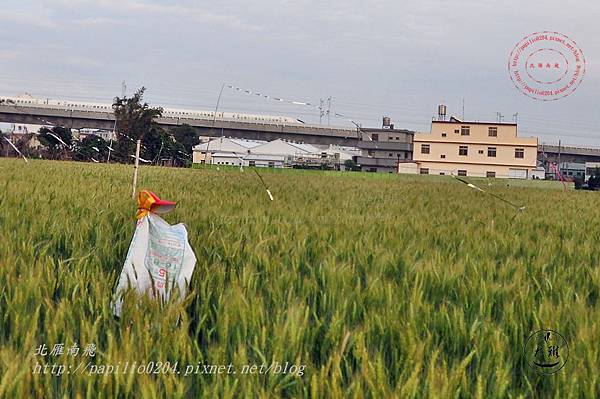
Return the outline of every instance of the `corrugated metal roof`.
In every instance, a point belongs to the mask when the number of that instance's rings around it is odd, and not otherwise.
[[[262,144],[266,143],[266,141],[252,140],[233,139],[229,139],[230,141],[235,143],[246,148],[252,148]]]
[[[213,149],[218,151],[225,147],[233,145],[247,149],[251,149],[252,148],[266,143],[266,141],[248,140],[224,138],[217,138],[204,143],[199,144],[194,147],[194,150],[204,151]]]
[[[310,153],[320,153],[323,151],[322,150],[312,145],[303,143],[303,144],[296,143],[292,142],[287,142],[288,144],[301,150],[302,151]]]

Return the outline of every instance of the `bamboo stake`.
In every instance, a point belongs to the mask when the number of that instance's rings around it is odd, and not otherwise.
[[[135,159],[134,170],[133,183],[132,198],[135,198],[137,181],[138,175],[139,163],[141,140],[137,140],[136,149],[136,154]]]

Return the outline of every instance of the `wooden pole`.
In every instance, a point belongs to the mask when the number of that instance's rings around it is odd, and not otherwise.
[[[141,140],[137,140],[136,148],[136,152],[134,170],[133,183],[132,198],[135,198],[137,181],[139,165],[140,150],[141,144]]]
[[[116,136],[115,131],[113,131],[110,139],[110,143],[108,149],[107,163],[110,163],[111,150],[112,146],[112,137],[115,136]]]

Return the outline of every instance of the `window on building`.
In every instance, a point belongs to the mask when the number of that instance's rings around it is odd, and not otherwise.
[[[486,173],[486,177],[489,178],[495,178],[496,174],[494,171],[487,171]]]
[[[441,154],[440,157],[441,159],[445,159],[446,157],[446,155],[445,154]]]
[[[516,148],[515,151],[515,158],[524,158],[524,148]]]
[[[497,151],[496,147],[488,147],[488,157],[496,157],[496,153]]]
[[[372,141],[378,141],[379,135],[378,137],[378,133],[373,133],[371,137]]]
[[[430,152],[430,145],[428,144],[421,144],[421,153],[424,154],[429,154]]]
[[[470,134],[470,126],[461,126],[461,135],[464,136],[469,136]]]
[[[496,127],[489,127],[488,130],[488,136],[491,137],[497,137],[498,128]]]
[[[445,172],[439,172],[439,175],[445,175]]]
[[[273,161],[269,161],[268,163],[268,167],[270,168],[274,168],[275,166],[275,162]]]
[[[253,161],[249,161],[249,166],[254,167],[256,165],[255,161],[251,160]]]
[[[393,153],[389,153],[389,157],[393,157]]]
[[[377,168],[372,167],[367,170],[369,172],[377,172]]]
[[[460,132],[457,128],[456,130],[455,128],[454,133],[458,134]]]
[[[372,150],[368,150],[367,153],[368,156],[374,156],[374,151]]]
[[[457,172],[458,176],[467,176],[467,171],[465,170],[458,170]]]
[[[459,150],[458,154],[461,156],[467,156],[468,154],[468,146],[459,146]]]
[[[425,174],[429,174],[429,169],[427,168],[421,168],[420,170],[420,174],[427,175]]]
[[[482,150],[478,150],[479,155],[480,154],[483,154],[485,152]]]
[[[442,133],[441,135],[442,137],[446,137],[448,135],[446,133]]]

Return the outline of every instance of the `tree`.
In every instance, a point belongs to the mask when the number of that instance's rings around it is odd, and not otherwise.
[[[46,157],[53,159],[66,159],[71,148],[72,144],[72,133],[70,129],[59,126],[55,126],[51,128],[43,127],[39,129],[39,141],[46,149]]]
[[[142,159],[143,158],[151,161],[155,164],[160,156],[163,155],[163,150],[165,149],[165,145],[168,146],[170,139],[166,133],[162,128],[156,126],[152,126],[149,130],[144,139],[144,147],[141,152]]]
[[[106,141],[100,137],[95,135],[89,135],[83,139],[78,142],[75,147],[73,154],[73,158],[78,161],[84,161],[88,162],[93,159],[100,161],[106,159],[108,151],[108,149]]]
[[[344,162],[345,170],[348,171],[360,171],[360,169],[357,165],[354,160],[350,159],[348,159]]]
[[[153,108],[143,101],[143,96],[146,89],[142,87],[131,98],[123,97],[124,98],[115,97],[113,104],[113,108],[116,120],[117,140],[115,147],[116,152],[115,157],[124,162],[128,162],[131,160],[130,155],[135,154],[135,143],[139,138],[146,147],[145,136],[153,130],[161,129],[154,120],[162,116],[163,109],[161,107]]]
[[[200,143],[200,139],[198,134],[195,129],[190,126],[186,124],[184,124],[174,129],[172,133],[176,141],[182,145],[184,149],[183,150],[186,154],[191,155],[194,147]]]
[[[186,150],[184,146],[180,143],[175,140],[173,140],[168,148],[167,152],[168,156],[171,160],[171,166],[178,166],[189,167],[191,164],[191,156],[187,157],[185,156]]]
[[[589,189],[594,190],[596,190],[600,189],[600,168],[595,168],[593,172],[588,181],[588,185]]]
[[[174,137],[158,126],[155,126],[150,129],[144,140],[144,147],[141,152],[141,157],[148,160],[152,161],[152,163],[160,165],[164,164],[185,166],[187,163],[185,157],[185,149],[182,144],[176,141]]]

